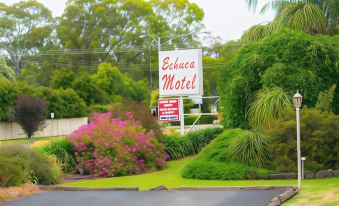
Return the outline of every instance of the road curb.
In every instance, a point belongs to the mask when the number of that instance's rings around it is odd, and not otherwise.
[[[269,202],[267,206],[279,206],[284,202],[291,198],[299,192],[297,188],[291,186],[282,193],[275,197]]]
[[[130,187],[109,187],[103,188],[89,187],[85,187],[67,186],[59,186],[51,185],[49,186],[39,185],[39,188],[43,190],[62,191],[139,191],[139,188],[137,187],[132,186]]]

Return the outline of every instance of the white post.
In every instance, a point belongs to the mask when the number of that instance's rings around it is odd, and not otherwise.
[[[298,188],[300,191],[301,187],[301,157],[300,140],[300,108],[297,107],[296,110],[296,116],[297,132],[297,159],[298,163],[297,161],[298,171]]]
[[[180,110],[179,108],[180,116],[180,134],[183,135],[185,134],[184,127],[184,109],[183,98],[181,95],[179,98],[179,104]]]

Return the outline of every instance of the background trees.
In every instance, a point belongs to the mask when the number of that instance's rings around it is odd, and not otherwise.
[[[33,54],[38,52],[40,48],[47,45],[49,40],[49,37],[52,31],[51,25],[53,21],[50,11],[42,4],[34,0],[22,1],[9,6],[3,3],[0,4],[0,48],[6,52],[4,54],[8,57],[15,68],[16,73],[19,74],[22,66],[24,56],[28,54]]]

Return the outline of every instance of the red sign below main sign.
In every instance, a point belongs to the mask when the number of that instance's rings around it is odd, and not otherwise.
[[[179,99],[177,98],[169,98],[167,99],[159,99],[158,102],[158,113],[159,121],[180,121],[179,103]]]

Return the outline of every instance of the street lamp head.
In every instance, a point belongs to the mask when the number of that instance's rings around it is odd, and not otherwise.
[[[296,108],[300,108],[302,103],[302,96],[297,89],[297,93],[293,96],[293,101],[294,105]]]

